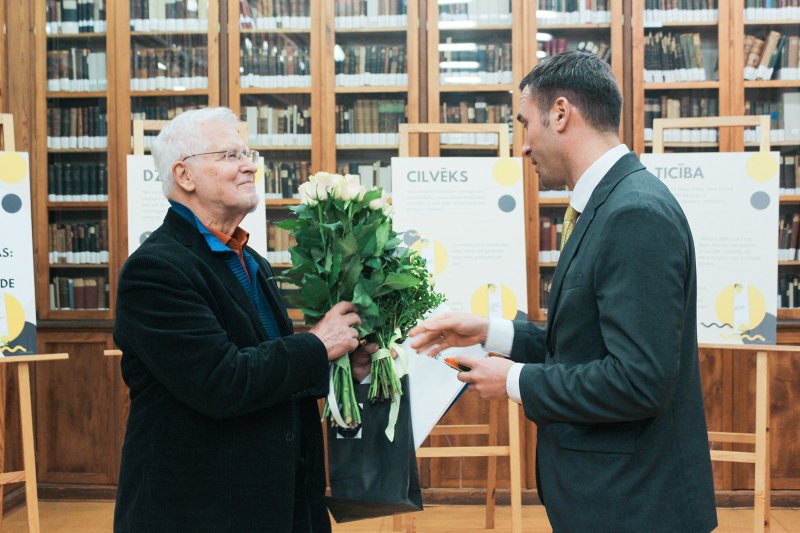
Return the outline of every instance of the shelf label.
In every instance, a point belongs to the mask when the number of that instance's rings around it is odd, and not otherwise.
[[[35,291],[33,257],[29,158],[26,152],[0,152],[0,245],[0,357],[18,355],[31,355],[37,353]]]

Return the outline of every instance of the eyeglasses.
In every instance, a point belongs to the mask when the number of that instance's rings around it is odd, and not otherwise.
[[[239,163],[248,160],[254,164],[258,162],[260,152],[252,150],[240,150],[228,149],[230,150],[208,152],[193,154],[183,157],[182,161],[192,157],[204,155],[220,154],[224,154],[226,162],[235,163]]]

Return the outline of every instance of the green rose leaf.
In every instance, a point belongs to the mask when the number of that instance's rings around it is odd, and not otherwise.
[[[327,304],[329,296],[329,291],[328,286],[319,275],[308,274],[303,277],[300,289],[300,293],[305,303],[305,307],[316,309],[323,307]]]
[[[398,273],[394,272],[387,275],[384,285],[389,287],[394,290],[400,290],[414,287],[420,283],[420,278],[412,274]]]

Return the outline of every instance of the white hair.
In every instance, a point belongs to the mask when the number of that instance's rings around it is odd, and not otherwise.
[[[174,177],[172,173],[172,167],[175,162],[181,160],[187,156],[207,151],[209,145],[204,136],[203,126],[207,123],[214,122],[230,125],[236,128],[238,124],[237,118],[231,109],[224,107],[214,107],[190,110],[183,112],[169,122],[152,142],[151,149],[157,169],[162,179],[162,189],[165,196],[169,198],[174,186]]]

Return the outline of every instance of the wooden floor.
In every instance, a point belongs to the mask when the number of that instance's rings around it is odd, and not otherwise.
[[[106,533],[112,530],[114,502],[60,502],[40,502],[41,533]],[[486,532],[505,533],[510,532],[510,512],[508,507],[498,507],[496,529],[483,529],[483,506],[437,506],[431,505],[422,512],[415,515],[417,533],[435,532],[468,533]],[[752,531],[752,509],[718,509],[720,526],[716,531],[720,533],[735,533]],[[393,518],[385,518],[333,526],[334,533],[389,533],[393,531]],[[772,533],[800,533],[800,509],[774,509],[772,516]],[[524,533],[551,533],[545,511],[541,506],[523,506]],[[23,533],[27,532],[25,508],[13,512],[2,521],[1,533]]]

